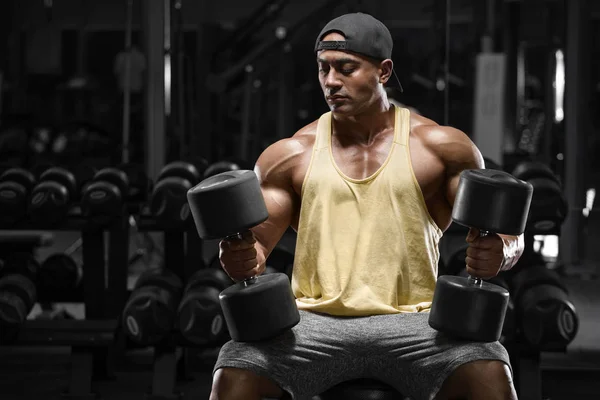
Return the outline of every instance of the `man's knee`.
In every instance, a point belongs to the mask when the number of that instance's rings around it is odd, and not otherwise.
[[[210,400],[235,400],[239,399],[250,400],[260,400],[264,397],[273,398],[278,398],[282,397],[283,393],[279,386],[269,379],[259,375],[251,371],[237,368],[221,368],[216,371],[214,375]]]
[[[506,364],[500,361],[484,360],[479,360],[464,364],[457,368],[446,380],[443,385],[437,398],[440,399],[462,399],[477,400],[481,399],[516,400],[517,398],[510,369]]]

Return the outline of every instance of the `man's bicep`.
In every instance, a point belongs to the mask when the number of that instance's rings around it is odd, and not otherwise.
[[[451,207],[453,207],[457,192],[460,179],[460,174],[455,174],[453,175],[448,177],[447,182],[446,198]]]
[[[299,206],[299,197],[294,190],[292,184],[292,174],[297,161],[296,155],[300,154],[293,144],[289,139],[283,139],[271,145],[261,154],[256,163],[254,170],[259,180],[261,189],[269,215],[268,219],[254,229],[252,229],[266,257],[278,242],[291,224],[296,210]]]
[[[459,131],[456,131],[451,134],[453,141],[448,143],[440,153],[446,168],[446,198],[451,207],[453,206],[458,189],[461,173],[466,170],[471,169],[480,169],[485,168],[484,160],[479,150],[470,139],[467,135]]]
[[[269,254],[279,241],[292,222],[292,220],[297,201],[292,190],[270,185],[263,185],[261,187],[267,210],[269,215],[267,220],[252,229],[257,241],[264,252],[265,257]]]

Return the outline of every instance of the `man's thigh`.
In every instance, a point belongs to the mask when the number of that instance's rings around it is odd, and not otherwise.
[[[222,347],[212,373],[223,367],[239,368],[248,370],[270,379],[295,399],[308,397],[321,393],[334,384],[359,377],[364,374],[364,361],[356,352],[361,334],[354,329],[353,318],[333,317],[300,310],[301,320],[294,328],[275,338],[255,343],[241,343],[230,341]]]
[[[498,342],[483,343],[455,339],[433,329],[428,324],[429,313],[405,313],[386,316],[377,316],[369,317],[373,329],[370,333],[373,357],[368,360],[366,368],[370,376],[376,377],[395,387],[405,395],[415,400],[426,399],[434,399],[447,378],[460,366],[473,361],[482,360],[498,360],[510,367],[508,354],[503,345]]]

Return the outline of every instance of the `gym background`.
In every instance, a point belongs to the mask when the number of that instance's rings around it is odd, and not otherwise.
[[[210,372],[220,345],[228,338],[226,330],[214,320],[190,316],[215,313],[217,282],[197,290],[188,285],[197,269],[218,268],[217,241],[200,241],[185,206],[185,190],[205,177],[230,169],[251,169],[260,151],[328,111],[319,88],[313,50],[315,37],[327,20],[346,12],[365,11],[386,22],[395,40],[393,60],[405,93],[389,88],[393,100],[443,124],[453,125],[470,135],[480,148],[490,168],[504,169],[533,184],[535,191],[526,232],[527,252],[504,282],[512,295],[501,338],[511,355],[520,399],[594,399],[600,394],[599,313],[600,214],[594,200],[600,171],[597,154],[600,150],[600,2],[589,0],[483,0],[262,1],[222,0],[218,2],[182,0],[4,0],[0,2],[0,294],[0,398],[5,399],[88,399],[96,395],[106,399],[206,399],[210,390]],[[464,231],[453,225],[441,240],[440,274],[459,274],[464,267]],[[295,236],[290,230],[268,260],[269,272],[291,273]],[[125,309],[138,322],[124,324]],[[151,277],[157,269],[166,271],[159,278]]]

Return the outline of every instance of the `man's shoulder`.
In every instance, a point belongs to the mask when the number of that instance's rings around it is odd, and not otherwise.
[[[262,153],[257,161],[257,167],[264,173],[269,170],[271,174],[275,173],[278,174],[284,173],[287,175],[293,171],[295,167],[302,163],[305,158],[312,152],[312,148],[315,141],[318,119],[301,128],[290,137],[281,139],[268,146]]]
[[[266,150],[276,153],[282,152],[287,153],[294,153],[312,148],[316,135],[318,119],[301,128],[289,137],[281,139],[271,144]]]
[[[411,119],[411,136],[416,137],[425,147],[439,158],[446,163],[463,162],[470,163],[475,162],[480,156],[479,151],[468,135],[461,130],[450,126],[440,125],[433,121],[423,117],[415,118],[416,122]]]
[[[468,144],[472,144],[470,138],[462,130],[449,126],[441,125],[430,119],[420,116],[413,116],[411,119],[411,136],[417,138],[427,146],[435,148],[453,143]]]

